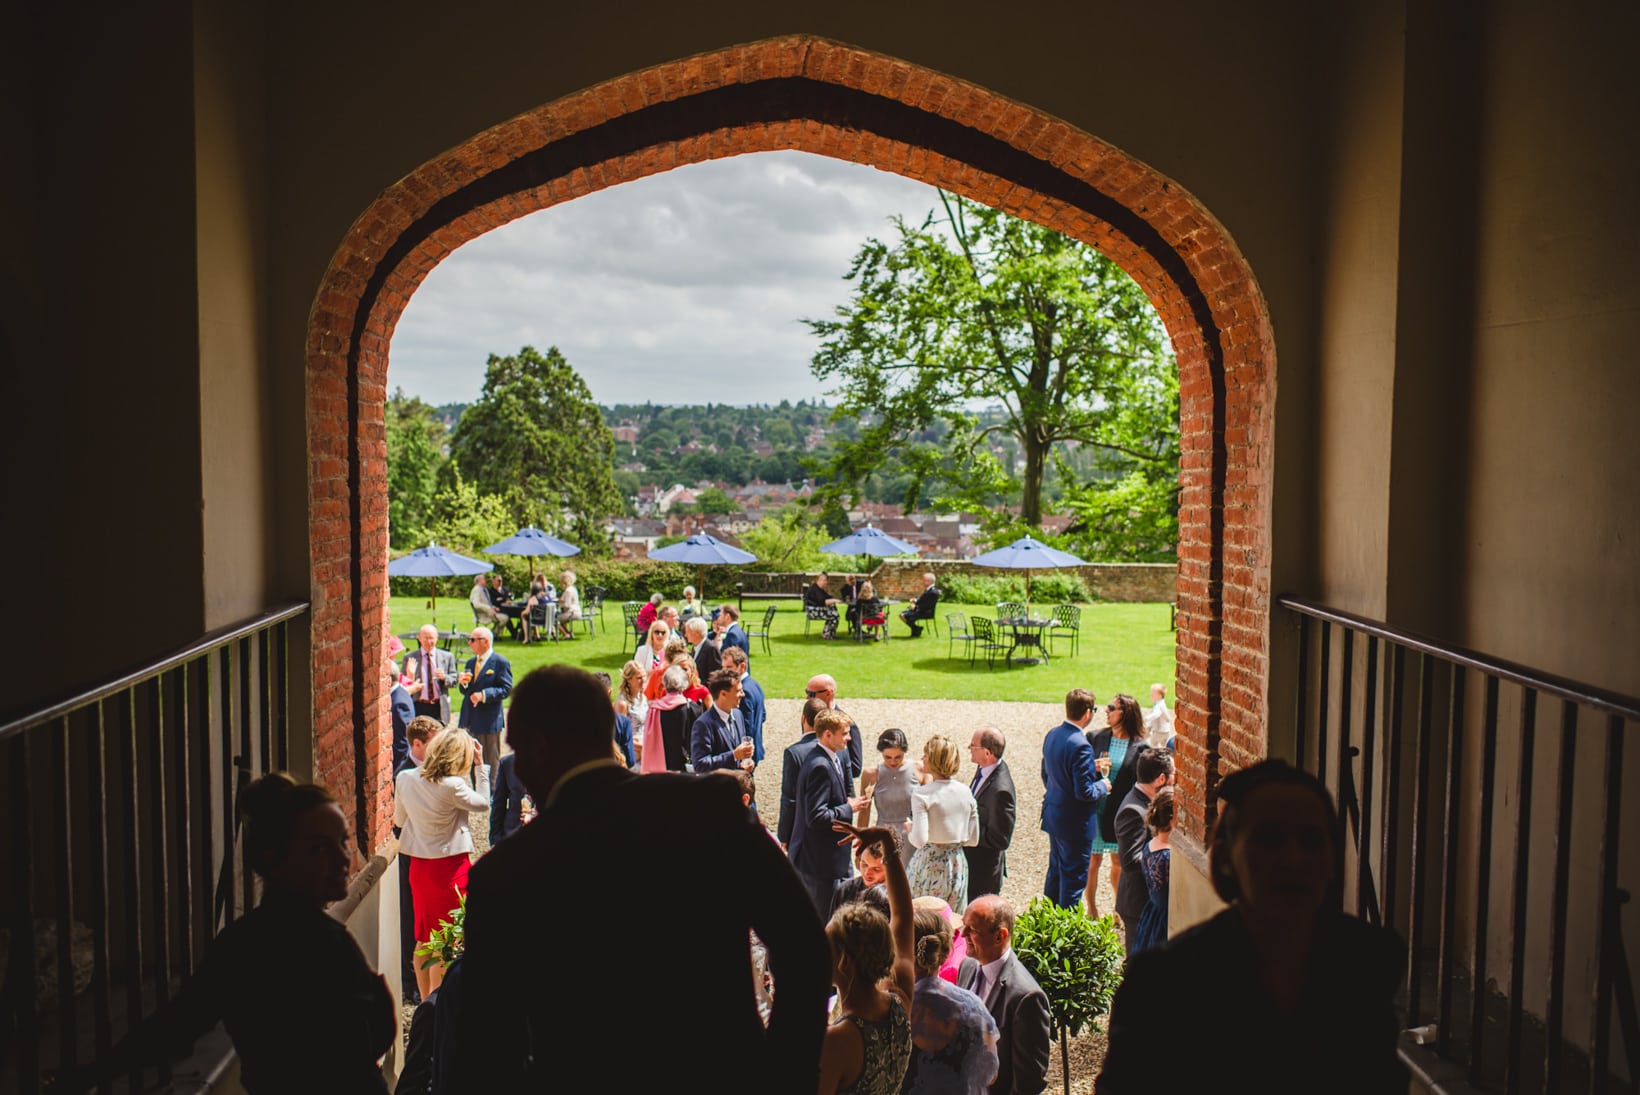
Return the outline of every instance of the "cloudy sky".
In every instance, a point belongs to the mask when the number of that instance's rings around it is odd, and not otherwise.
[[[392,341],[388,383],[434,404],[473,401],[480,391],[487,355],[557,345],[585,379],[598,402],[747,403],[813,398],[822,393],[807,367],[817,342],[799,319],[824,317],[849,294],[842,276],[865,237],[890,235],[892,214],[919,221],[938,201],[932,188],[877,170],[795,151],[748,155],[689,166],[599,192],[529,216],[467,243],[432,272],[407,306]]]

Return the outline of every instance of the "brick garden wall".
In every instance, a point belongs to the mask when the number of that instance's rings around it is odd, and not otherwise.
[[[1080,575],[1096,599],[1117,602],[1172,602],[1176,594],[1178,568],[1176,564],[1138,564],[1106,563],[1064,568],[1053,573]],[[979,577],[1000,577],[1018,573],[976,566],[965,561],[922,560],[906,561],[890,560],[879,564],[870,577],[879,596],[906,599],[915,598],[923,589],[921,575],[926,572],[935,573],[937,585],[949,574]]]
[[[1219,774],[1264,754],[1269,562],[1268,527],[1274,348],[1266,308],[1254,278],[1228,235],[1204,208],[1175,183],[1086,132],[980,87],[883,55],[808,36],[789,36],[721,50],[621,76],[502,123],[416,169],[384,191],[350,228],[315,296],[307,341],[309,477],[314,617],[316,777],[341,793],[351,786],[361,843],[387,839],[389,793],[386,700],[379,668],[386,627],[385,385],[389,339],[405,304],[431,269],[459,245],[525,214],[680,165],[757,151],[796,149],[874,166],[955,192],[1078,238],[1114,259],[1143,287],[1169,331],[1180,374],[1181,454],[1178,649],[1179,786],[1182,832],[1201,839]]]

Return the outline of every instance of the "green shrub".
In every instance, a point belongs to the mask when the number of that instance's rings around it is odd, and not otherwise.
[[[965,604],[991,605],[1006,601],[1020,601],[1024,600],[1025,586],[1023,577],[1005,577],[997,578],[950,574],[941,579],[942,600]]]
[[[1085,582],[1080,574],[1072,572],[1053,572],[1033,576],[1030,592],[1033,603],[1048,604],[1086,603],[1092,600]]]
[[[431,932],[428,941],[418,944],[414,951],[414,956],[421,961],[420,968],[427,969],[439,964],[448,966],[461,956],[464,950],[464,927],[466,895],[457,891],[459,896],[459,906]]]
[[[1064,1089],[1069,1093],[1068,1038],[1080,1035],[1084,1029],[1109,1011],[1111,1000],[1120,981],[1124,963],[1124,949],[1110,915],[1093,921],[1079,908],[1064,908],[1039,895],[1017,919],[1011,943],[1014,951],[1048,996],[1053,1033],[1059,1035]]]

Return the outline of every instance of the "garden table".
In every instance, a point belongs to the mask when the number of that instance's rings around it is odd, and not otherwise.
[[[1047,664],[1048,652],[1045,640],[1045,632],[1052,623],[1051,618],[1014,617],[998,619],[996,625],[1008,631],[1011,640],[1007,656],[1009,666],[1012,666],[1016,652],[1023,650],[1030,652],[1019,660],[1026,665]]]

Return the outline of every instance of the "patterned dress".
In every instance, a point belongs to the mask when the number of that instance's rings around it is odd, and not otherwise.
[[[1107,778],[1113,778],[1120,771],[1132,740],[1116,737],[1113,733],[1110,743],[1110,768]],[[1100,832],[1095,835],[1091,850],[1094,855],[1114,854],[1119,850],[1115,841],[1102,839],[1106,835]],[[1094,814],[1096,826],[1100,810],[1096,809]]]
[[[977,995],[933,976],[920,978],[915,984],[912,1008],[913,1050],[902,1093],[906,1095],[984,1095],[999,1069],[998,1044],[999,1035],[996,1022]]]
[[[1151,852],[1147,843],[1142,852],[1142,867],[1149,895],[1148,901],[1139,918],[1129,956],[1144,950],[1159,946],[1166,942],[1168,933],[1168,906],[1170,882],[1170,849],[1165,847]]]
[[[864,1045],[864,1062],[860,1075],[854,1083],[839,1089],[839,1095],[892,1095],[900,1091],[910,1058],[912,1047],[911,1027],[903,1005],[897,995],[891,994],[889,1012],[881,1020],[869,1021],[852,1014],[845,1015],[841,1021],[851,1022],[859,1029]]]
[[[912,811],[911,798],[915,779],[908,763],[896,769],[879,763],[872,798],[877,816],[877,825],[897,831],[902,838],[900,851],[903,865],[909,867],[914,849],[908,840],[908,826]]]

